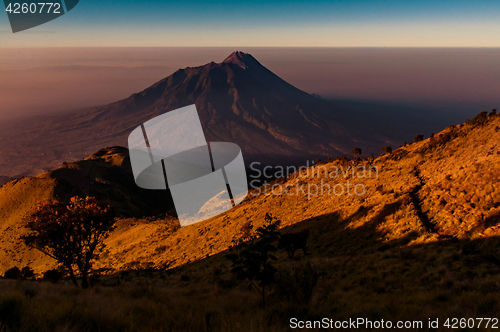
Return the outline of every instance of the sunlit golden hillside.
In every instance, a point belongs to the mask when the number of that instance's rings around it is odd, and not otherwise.
[[[256,228],[263,223],[265,213],[271,213],[282,221],[281,228],[296,224],[300,228],[311,228],[311,250],[315,255],[326,256],[337,253],[368,252],[394,245],[413,245],[449,239],[475,239],[499,235],[500,199],[500,119],[499,115],[486,117],[484,113],[468,123],[448,128],[428,139],[401,147],[376,159],[368,158],[358,161],[341,159],[316,165],[286,179],[279,179],[265,189],[253,190],[243,204],[222,215],[207,221],[178,229],[174,218],[164,214],[147,218],[126,218],[118,222],[118,227],[107,241],[107,249],[96,266],[110,271],[135,268],[171,268],[208,257],[229,248],[239,236],[242,225],[250,221]],[[126,150],[116,148],[102,151],[82,161],[64,165],[60,169],[35,177],[11,181],[0,189],[1,237],[1,243],[6,253],[0,258],[3,271],[14,265],[31,265],[38,273],[55,266],[54,262],[27,248],[16,239],[22,232],[22,216],[38,202],[53,196],[68,197],[74,194],[93,194],[118,204],[131,215],[144,215],[140,201],[131,198],[135,189],[127,185],[127,172],[118,179],[116,173],[101,170],[128,168]],[[61,183],[65,184],[66,192],[61,193]],[[280,193],[287,186],[289,194]],[[352,186],[349,194],[345,191],[348,185]],[[120,189],[109,189],[119,183]],[[128,202],[121,200],[121,196],[128,197]],[[68,173],[77,168],[78,173]],[[156,203],[156,212],[161,205]]]
[[[53,285],[47,282],[0,280],[0,328],[9,331],[54,330],[97,331],[290,331],[290,318],[313,321],[325,318],[341,321],[361,317],[371,320],[400,321],[425,324],[430,319],[439,319],[439,331],[449,330],[443,325],[451,318],[473,319],[498,317],[500,282],[500,116],[483,113],[465,124],[450,127],[426,139],[396,149],[379,157],[353,161],[345,158],[321,162],[286,179],[279,179],[267,186],[252,191],[243,203],[222,215],[198,224],[180,228],[167,200],[152,205],[147,193],[132,194],[133,186],[125,148],[104,149],[86,159],[34,177],[11,181],[0,189],[2,268],[32,266],[38,274],[56,266],[55,262],[27,248],[18,240],[23,231],[22,216],[41,200],[52,197],[68,198],[72,195],[92,195],[115,206],[123,216],[116,229],[106,241],[107,247],[93,267],[94,271],[104,273],[93,289],[81,290],[63,281]],[[276,283],[269,287],[267,305],[262,305],[260,295],[244,281],[236,279],[226,255],[236,249],[233,245],[263,224],[268,213],[280,220],[281,234],[309,231],[306,252],[298,251],[292,260],[282,248],[276,254]],[[157,212],[148,217],[136,217],[149,212]]]

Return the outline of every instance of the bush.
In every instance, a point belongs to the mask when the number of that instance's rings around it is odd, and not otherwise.
[[[480,126],[485,124],[488,116],[486,111],[482,111],[484,112],[481,112],[472,119],[469,119],[465,122],[468,124],[474,126]]]
[[[43,278],[44,281],[49,281],[53,283],[57,283],[59,281],[63,278],[63,276],[61,272],[55,269],[50,269],[52,270],[48,270],[44,273]]]
[[[4,278],[9,279],[20,279],[24,276],[23,275],[21,271],[18,267],[13,267],[5,272],[4,274]]]
[[[307,240],[309,236],[309,231],[310,230],[306,229],[296,233],[290,233],[281,235],[278,243],[278,247],[285,249],[290,259],[293,259],[295,253],[298,249],[302,249],[305,255],[307,254],[306,250]]]
[[[342,163],[348,162],[350,160],[344,155],[337,157],[337,161],[338,161]]]
[[[437,137],[432,135],[426,148],[422,149],[425,149],[419,152],[424,152],[427,147],[427,152],[432,150],[438,147],[443,146],[450,141],[456,138],[457,137],[461,136],[461,132],[455,127],[453,127],[447,131],[438,135]]]
[[[251,240],[253,238],[252,233],[253,226],[250,220],[244,224],[243,225],[240,229],[241,235],[238,244],[243,242]]]
[[[240,244],[237,248],[233,248],[233,253],[224,256],[232,262],[232,268],[231,272],[235,274],[241,280],[245,279],[250,282],[250,287],[254,287],[262,296],[262,304],[265,305],[266,293],[266,287],[274,283],[277,269],[272,265],[271,260],[278,260],[273,254],[277,249],[274,243],[279,239],[280,235],[278,228],[281,221],[277,218],[268,213],[266,213],[264,226],[258,228],[256,232],[258,239],[252,242],[247,242]]]
[[[155,252],[161,253],[166,251],[169,248],[165,245],[161,245],[163,246],[160,246],[156,248],[155,247]]]
[[[389,146],[384,146],[386,147],[382,147],[381,150],[382,151],[386,153],[390,153],[392,152],[392,148]]]
[[[30,279],[34,277],[35,275],[34,270],[31,268],[27,266],[26,266],[21,270],[22,274],[22,277],[25,279]]]
[[[423,141],[424,137],[424,136],[420,134],[418,135],[414,138],[414,142],[416,143],[417,142]]]

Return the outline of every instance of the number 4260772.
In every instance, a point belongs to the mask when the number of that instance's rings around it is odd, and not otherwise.
[[[493,329],[498,329],[498,325],[499,321],[498,318],[471,318],[467,319],[463,318],[460,319],[456,318],[451,318],[453,319],[448,318],[444,324],[445,327],[455,329],[459,328],[463,329],[467,328],[471,329],[476,328],[480,328],[482,327],[487,328],[489,327]]]
[[[61,3],[9,3],[6,9],[7,12],[11,14],[25,14],[29,13],[34,14],[40,14],[44,13],[49,14],[51,13],[56,14],[61,14]]]

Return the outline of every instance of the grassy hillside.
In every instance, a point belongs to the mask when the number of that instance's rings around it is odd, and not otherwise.
[[[118,147],[103,149],[80,161],[72,163],[66,163],[54,170],[43,173],[35,177],[27,177],[13,180],[0,187],[0,252],[0,273],[2,274],[12,266],[33,266],[37,272],[42,272],[54,266],[54,261],[45,257],[36,251],[31,250],[18,240],[24,231],[23,224],[23,217],[35,206],[44,200],[56,198],[65,202],[74,196],[92,196],[97,198],[100,202],[111,205],[118,210],[119,215],[126,217],[135,216],[166,215],[164,213],[173,213],[171,199],[166,192],[155,192],[138,188],[134,185],[127,149]]]
[[[74,291],[64,286],[2,283],[3,291],[37,327],[65,326],[81,330],[101,329],[123,331],[173,330],[178,331],[289,331],[288,320],[293,317],[306,320],[327,317],[340,320],[361,317],[377,320],[423,320],[439,318],[442,325],[447,318],[498,317],[500,310],[498,295],[500,285],[500,115],[485,117],[481,115],[465,124],[450,127],[428,139],[401,147],[380,157],[356,162],[340,160],[314,166],[300,175],[275,181],[275,189],[305,185],[306,195],[251,194],[243,203],[224,214],[201,223],[179,228],[175,219],[169,217],[123,218],[107,241],[107,250],[93,268],[107,271],[99,287],[89,292]],[[277,253],[278,282],[271,292],[268,304],[261,308],[258,293],[248,289],[247,283],[235,280],[229,263],[224,257],[235,240],[241,238],[243,225],[250,222],[254,230],[263,223],[267,212],[281,220],[282,233],[309,229],[308,256],[299,251],[295,260],[289,260],[284,250]],[[36,256],[27,261],[28,252],[10,251],[11,266],[26,261],[39,272],[52,266]],[[326,185],[347,185],[347,181],[363,189],[363,195],[326,195]],[[358,167],[352,174],[352,166],[373,167],[371,176],[363,175]],[[323,195],[307,195],[307,187],[313,187],[324,188]],[[38,177],[24,180],[32,183],[30,192],[36,192]],[[54,315],[43,319],[40,311],[53,310]],[[33,299],[27,300],[22,297],[32,287]],[[67,305],[61,306],[48,295],[63,299]],[[86,309],[84,317],[74,308],[77,304]],[[336,178],[331,170],[336,168],[344,170]],[[300,290],[309,290],[309,296],[301,296]],[[21,319],[13,323],[27,326]],[[17,199],[23,197],[20,190]]]
[[[294,225],[291,229],[311,228],[311,250],[315,255],[327,257],[337,253],[350,254],[370,253],[381,248],[399,245],[410,246],[435,242],[451,238],[463,240],[487,238],[499,235],[500,199],[500,137],[500,118],[496,116],[488,119],[485,124],[467,124],[448,128],[431,139],[407,145],[374,160],[365,160],[355,165],[350,161],[335,161],[309,169],[296,179],[292,177],[278,183],[282,188],[288,185],[295,189],[298,184],[311,185],[311,194],[315,193],[313,184],[318,186],[319,195],[299,195],[273,195],[269,186],[268,193],[255,196],[252,192],[244,203],[222,215],[207,221],[179,229],[171,233],[172,225],[175,221],[124,220],[108,241],[108,250],[99,263],[100,267],[127,268],[134,266],[150,266],[158,268],[174,267],[201,259],[227,249],[240,234],[241,227],[249,221],[253,223],[255,229],[263,223],[265,214],[269,212],[282,221],[282,227]],[[347,181],[353,184],[362,184],[366,191],[363,195],[333,195],[333,187],[340,182],[346,189]],[[363,165],[366,170],[375,166],[378,170],[378,178],[375,172],[365,178],[356,170],[354,178],[350,167]],[[332,178],[331,167],[343,168],[347,174]],[[332,195],[326,195],[326,185],[331,185]],[[321,197],[321,184],[325,190]],[[276,185],[275,194],[281,190]]]
[[[263,223],[265,214],[270,212],[282,221],[282,227],[301,223],[303,228],[320,219],[319,225],[329,225],[326,233],[317,227],[311,227],[311,237],[320,236],[315,246],[328,248],[317,254],[325,255],[339,248],[348,253],[362,246],[368,252],[391,243],[417,244],[433,242],[452,236],[459,239],[474,239],[498,235],[498,221],[500,209],[500,145],[499,116],[487,118],[484,124],[466,124],[450,127],[430,139],[407,145],[374,160],[368,159],[355,164],[350,161],[335,161],[303,170],[300,176],[278,181],[273,194],[270,185],[265,193],[252,192],[244,203],[224,214],[201,223],[178,229],[172,217],[133,218],[120,220],[117,229],[108,240],[108,249],[97,266],[117,270],[133,267],[176,267],[226,250],[238,236],[244,223],[251,221],[255,229]],[[54,196],[68,196],[80,194],[76,188],[102,199],[123,204],[121,209],[131,214],[144,213],[130,197],[125,202],[118,199],[134,192],[136,188],[129,178],[119,181],[121,188],[107,180],[112,174],[103,172],[113,167],[125,167],[123,151],[105,151],[103,156],[97,154],[79,162],[65,165],[58,169],[35,177],[12,181],[0,189],[0,212],[4,217],[1,225],[3,233],[2,240],[15,238],[13,229],[21,223],[20,217],[38,201]],[[30,262],[39,273],[48,266],[38,266],[38,261],[23,260],[25,251],[18,253],[10,249],[8,259],[2,259],[3,269],[8,268],[8,262]],[[347,181],[353,185],[362,184],[365,191],[364,195],[333,194],[334,185],[340,184],[347,189]],[[355,231],[364,241],[352,241],[342,233]],[[286,186],[290,186],[292,195],[275,195]],[[297,186],[304,185],[305,194],[296,190]],[[104,169],[96,169],[94,165],[106,165]],[[358,173],[362,166],[368,174]],[[144,191],[157,195],[160,191]],[[374,240],[367,247],[366,239]],[[331,195],[327,194],[328,184],[331,188]],[[315,184],[319,193],[314,196]]]

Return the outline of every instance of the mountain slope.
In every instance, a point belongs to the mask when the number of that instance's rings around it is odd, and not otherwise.
[[[314,257],[332,257],[373,253],[384,249],[443,242],[451,239],[469,241],[500,236],[500,116],[496,115],[458,126],[449,127],[432,138],[405,146],[374,160],[368,159],[357,164],[340,160],[304,170],[301,176],[278,181],[273,184],[290,187],[305,186],[305,192],[292,195],[253,192],[243,203],[222,215],[200,223],[177,229],[175,220],[167,218],[141,219],[123,219],[107,241],[107,250],[95,267],[115,270],[144,267],[171,268],[211,256],[227,249],[241,236],[241,226],[250,221],[254,229],[263,224],[265,214],[270,213],[281,220],[286,232],[310,228],[309,248]],[[24,258],[25,252],[19,253],[11,252],[8,261],[2,261],[3,265],[29,262],[39,273],[52,265],[44,261]],[[326,194],[326,186],[333,188],[340,183],[346,189],[348,180],[352,186],[363,185],[364,194]],[[352,172],[352,166],[377,167],[370,176]],[[3,232],[2,241],[8,242],[14,234]],[[24,180],[39,184],[40,177]],[[11,197],[11,189],[2,189],[4,194]],[[20,192],[26,192],[23,186],[18,186]],[[323,185],[325,189],[322,196],[319,191]],[[37,197],[52,194],[41,192]],[[337,167],[338,176],[331,170]],[[497,247],[493,255],[500,255]],[[314,194],[315,185],[319,194]],[[311,188],[310,196],[307,188]]]
[[[271,213],[282,221],[282,227],[292,226],[289,231],[309,227],[311,252],[316,256],[323,257],[369,253],[386,248],[439,242],[451,239],[470,240],[500,236],[500,121],[500,116],[492,116],[483,125],[467,124],[449,127],[431,139],[408,145],[372,161],[366,160],[355,166],[378,167],[378,176],[359,177],[357,170],[353,177],[351,162],[339,161],[311,168],[299,178],[291,178],[278,183],[282,186],[305,186],[306,195],[272,195],[268,189],[268,194],[252,195],[243,203],[225,214],[201,223],[182,228],[151,245],[150,238],[144,238],[131,254],[137,266],[173,267],[197,260],[227,249],[241,234],[240,228],[249,220],[255,229],[264,223],[265,213]],[[307,196],[308,185],[313,193],[315,184],[320,191],[321,186],[343,184],[347,188],[347,180],[353,185],[362,184],[366,191],[363,195],[313,195]],[[127,267],[128,253],[110,245],[107,258],[114,257],[114,268]],[[343,168],[346,174],[333,177],[325,174],[324,167],[334,167]],[[109,266],[104,259],[99,266]],[[134,231],[130,229],[120,234]],[[500,255],[498,247],[495,255]]]
[[[41,264],[53,264],[52,260],[45,257],[36,251],[30,250],[24,246],[19,239],[23,231],[23,219],[33,207],[44,200],[53,199],[68,201],[71,196],[92,196],[102,203],[109,204],[118,210],[119,215],[125,216],[138,216],[165,215],[166,211],[175,214],[170,195],[165,191],[155,191],[139,189],[134,183],[127,149],[118,147],[103,149],[83,160],[77,162],[64,164],[55,170],[43,173],[35,177],[27,177],[13,180],[0,187],[0,249],[3,253],[0,257],[0,270],[4,270],[14,264],[26,265],[36,260],[40,260]]]
[[[24,122],[5,128],[0,138],[0,151],[6,158],[0,161],[0,173],[12,176],[23,174],[35,175],[41,172],[55,167],[64,161],[77,160],[103,146],[126,146],[129,133],[140,124],[158,115],[191,104],[196,104],[206,137],[210,141],[227,141],[236,143],[242,148],[244,157],[248,162],[259,161],[265,164],[305,163],[308,158],[326,158],[349,153],[355,147],[361,147],[365,154],[377,153],[382,145],[395,144],[395,134],[389,132],[385,134],[376,132],[372,122],[366,124],[360,112],[345,105],[332,103],[313,96],[292,86],[268,70],[249,54],[235,52],[221,63],[210,63],[203,66],[181,69],[150,87],[123,100],[104,106],[63,116],[43,117],[28,123]]]

